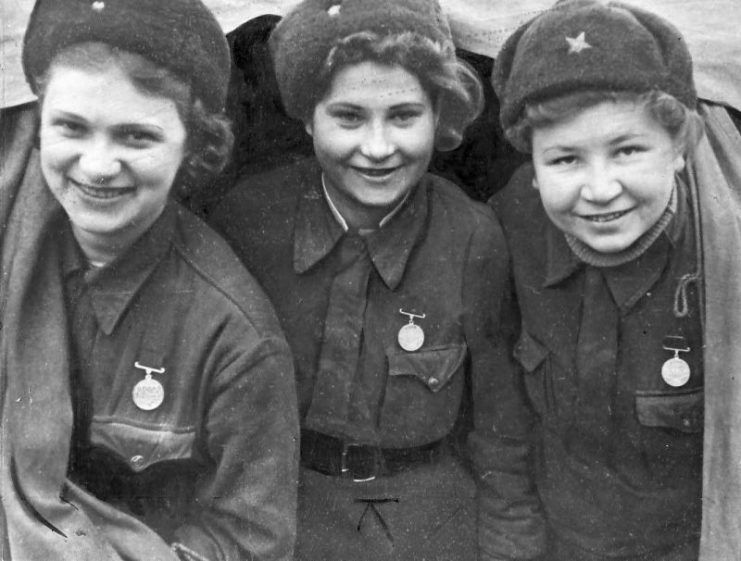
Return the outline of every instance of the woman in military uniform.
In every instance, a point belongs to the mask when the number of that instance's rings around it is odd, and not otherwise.
[[[217,209],[214,221],[271,295],[295,358],[302,432],[298,522],[297,559],[376,560],[387,559],[468,560],[477,559],[475,487],[462,444],[471,424],[471,408],[492,400],[488,378],[493,354],[498,353],[497,318],[507,270],[507,259],[498,225],[487,208],[468,199],[456,185],[425,172],[434,150],[456,148],[466,125],[476,117],[482,106],[481,85],[471,71],[456,58],[448,25],[436,2],[421,0],[304,1],[282,20],[270,38],[278,80],[287,112],[303,121],[314,142],[315,158],[261,176],[244,178]]]
[[[290,353],[268,300],[221,239],[171,199],[176,191],[195,185],[222,167],[232,139],[223,115],[230,61],[228,48],[218,23],[199,0],[106,0],[91,2],[53,0],[37,2],[25,37],[24,70],[40,100],[39,163],[25,177],[3,239],[3,309],[2,356],[4,382],[2,467],[4,560],[188,560],[291,559],[295,532],[296,446],[298,427]]]

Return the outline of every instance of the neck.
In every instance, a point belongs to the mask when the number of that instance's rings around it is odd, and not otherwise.
[[[347,196],[339,190],[334,188],[330,181],[325,180],[324,174],[322,174],[322,182],[326,195],[331,203],[350,229],[355,230],[373,230],[378,229],[380,224],[387,215],[393,211],[404,197],[395,201],[389,205],[379,206],[374,206],[364,205]]]
[[[664,232],[674,216],[676,207],[675,199],[676,195],[676,189],[668,205],[656,223],[628,248],[615,253],[602,253],[595,250],[570,234],[564,234],[567,242],[573,253],[583,262],[596,267],[615,267],[633,261],[643,254],[658,238]]]
[[[129,239],[122,237],[119,233],[115,236],[103,236],[99,234],[86,231],[78,228],[73,223],[72,228],[74,236],[82,251],[89,263],[98,267],[107,265],[113,261],[122,254],[133,244],[136,239]]]

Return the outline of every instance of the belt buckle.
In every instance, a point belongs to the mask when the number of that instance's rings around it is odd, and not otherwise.
[[[358,449],[367,448],[367,446],[355,444],[350,444],[343,441],[341,456],[340,468],[341,476],[347,478],[352,478],[353,482],[360,483],[373,481],[377,478],[379,470],[379,458],[374,449],[373,460],[373,474],[368,477],[359,478],[355,477],[348,465],[348,456],[352,448]]]

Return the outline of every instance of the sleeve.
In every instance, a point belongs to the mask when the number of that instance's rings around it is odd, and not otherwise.
[[[467,440],[478,486],[478,533],[480,560],[485,561],[537,559],[545,549],[545,525],[539,498],[535,488],[532,464],[532,437],[533,415],[528,403],[521,376],[512,351],[518,329],[518,315],[511,288],[509,258],[501,228],[493,218],[490,225],[476,234],[467,261],[464,301],[467,308],[467,336],[471,353],[474,427]]]
[[[298,420],[295,385],[291,355],[287,344],[281,335],[262,339],[248,351],[236,351],[247,346],[252,334],[249,329],[231,326],[219,334],[220,339],[230,351],[216,362],[221,365],[217,370],[207,406],[207,417],[204,429],[209,456],[214,460],[214,469],[198,480],[195,501],[198,510],[189,523],[176,529],[173,547],[183,561],[235,561],[249,559],[268,561],[292,559],[295,539],[295,522],[298,469]]]

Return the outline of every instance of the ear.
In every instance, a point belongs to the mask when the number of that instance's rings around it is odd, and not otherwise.
[[[534,174],[532,180],[532,186],[535,190],[539,190],[539,185],[537,177],[538,176]]]
[[[673,164],[674,164],[674,169],[675,173],[677,173],[684,169],[685,165],[685,159],[684,154],[680,153],[678,153],[675,157]]]
[[[304,123],[305,129],[306,133],[313,137],[313,127],[311,121],[307,121]]]

